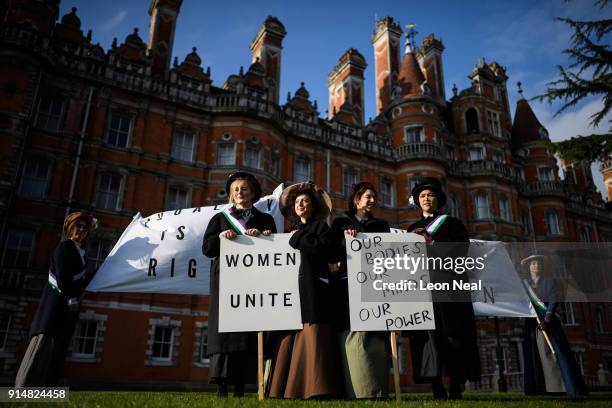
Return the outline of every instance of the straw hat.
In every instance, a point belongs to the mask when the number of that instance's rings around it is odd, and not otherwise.
[[[300,194],[308,194],[316,200],[315,206],[317,211],[311,215],[318,220],[324,219],[329,215],[332,208],[332,202],[327,192],[322,189],[313,183],[309,182],[305,182],[292,185],[285,188],[281,194],[280,201],[280,205],[281,213],[286,217],[296,217],[294,206],[295,200]]]
[[[543,263],[547,263],[548,261],[548,257],[544,255],[533,254],[521,260],[520,263],[523,268],[527,269],[529,265],[532,261],[539,261]]]
[[[90,231],[94,230],[97,226],[95,219],[92,215],[83,212],[77,211],[78,212],[73,212],[67,215],[64,221],[63,228],[63,233],[64,237],[69,237],[72,227],[78,220],[82,220],[88,223]]]

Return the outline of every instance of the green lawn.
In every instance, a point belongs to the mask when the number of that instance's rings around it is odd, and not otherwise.
[[[261,407],[265,408],[295,406],[314,408],[333,408],[343,406],[376,408],[395,407],[396,403],[394,399],[383,401],[302,401],[272,400],[258,401],[256,395],[251,394],[243,398],[218,398],[214,393],[206,392],[97,392],[75,391],[70,393],[70,402],[62,406],[77,407],[228,407],[244,408],[255,407]],[[546,407],[612,407],[612,393],[593,393],[586,401],[573,401],[560,397],[526,397],[520,393],[466,393],[462,401],[433,401],[429,394],[421,393],[403,394],[403,401],[397,405],[407,408],[416,407],[480,407],[484,408],[507,407],[527,408]],[[30,404],[6,404],[11,407],[29,406],[40,407],[39,402]]]

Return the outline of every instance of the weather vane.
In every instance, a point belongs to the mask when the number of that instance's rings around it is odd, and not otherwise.
[[[522,85],[521,81],[518,81],[517,83],[518,89],[518,93],[519,93],[521,98],[523,98],[523,94]]]
[[[415,30],[416,24],[412,23],[408,23],[410,24],[406,24],[407,32],[406,31],[407,42],[410,44],[414,45],[415,43],[415,36],[419,33]]]

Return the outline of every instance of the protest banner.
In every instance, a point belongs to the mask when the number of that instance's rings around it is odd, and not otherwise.
[[[500,241],[490,241],[471,239],[468,256],[474,259],[481,257],[487,259],[484,263],[484,269],[470,273],[470,278],[481,282],[480,291],[472,291],[472,299],[475,316],[506,317],[534,317],[535,313],[530,301],[522,287],[521,280],[507,251],[506,244]],[[398,234],[408,234],[405,230],[392,228],[390,232]]]
[[[253,237],[241,235],[232,240],[221,239],[219,299],[219,332],[269,331],[280,330],[296,330],[302,327],[298,280],[300,260],[300,252],[289,245],[290,234],[274,234],[267,237]]]
[[[480,291],[472,292],[472,299],[475,316],[518,317],[535,317],[536,315],[528,296],[523,288],[521,280],[506,249],[506,244],[500,241],[488,241],[471,239],[468,256],[475,259],[479,257],[486,259],[484,269],[471,273],[471,278],[482,282]]]
[[[211,218],[218,212],[228,208],[229,204],[216,206],[200,207],[162,212],[146,217],[137,214],[125,230],[86,289],[92,292],[137,292],[204,295],[209,294],[209,279],[211,260],[202,254],[202,243],[205,230]],[[275,219],[277,230],[282,231],[284,220],[277,204],[283,187],[279,185],[272,194],[261,198],[255,205],[258,210],[271,214]]]
[[[413,291],[378,290],[374,287],[381,286],[374,283],[399,282],[403,280],[420,279],[429,281],[428,272],[422,268],[418,268],[412,273],[394,268],[385,268],[384,272],[379,274],[374,272],[374,258],[381,257],[391,258],[396,255],[412,257],[419,256],[425,252],[424,238],[416,234],[374,233],[360,234],[354,239],[346,239],[350,323],[352,331],[388,331],[411,330],[428,330],[435,329],[434,315],[430,292],[425,290]]]

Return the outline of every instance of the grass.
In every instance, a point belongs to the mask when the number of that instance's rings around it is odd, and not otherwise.
[[[249,394],[243,398],[219,398],[213,392],[104,392],[70,391],[69,403],[51,405],[70,407],[205,407],[218,407],[247,408],[254,407],[271,408],[292,406],[315,408],[357,407],[362,408],[382,408],[399,406],[403,408],[420,407],[428,408],[441,407],[489,408],[506,407],[528,408],[553,407],[612,407],[612,393],[592,393],[585,401],[572,401],[562,397],[526,397],[521,393],[479,393],[467,392],[462,401],[434,401],[430,394],[420,393],[402,394],[402,402],[396,403],[394,399],[383,401],[345,401],[341,400],[315,401],[267,400],[259,402],[255,394]],[[10,404],[10,408],[27,406],[40,407],[40,403]]]

